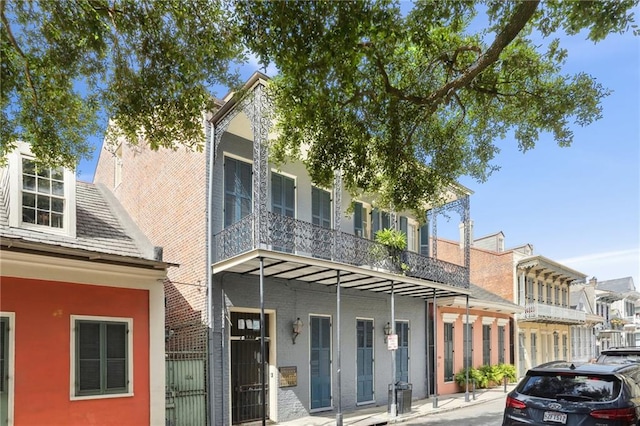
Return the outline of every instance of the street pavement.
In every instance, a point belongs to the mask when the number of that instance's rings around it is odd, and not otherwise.
[[[509,384],[505,390],[503,386],[490,389],[476,390],[475,395],[471,392],[467,395],[461,393],[439,396],[435,405],[433,397],[419,400],[412,400],[411,412],[394,417],[387,414],[387,406],[374,406],[343,413],[342,420],[342,425],[359,426],[372,426],[412,422],[408,424],[416,425],[421,424],[419,419],[423,418],[430,424],[428,416],[444,413],[493,401],[498,400],[503,404],[507,393],[515,388],[516,384]],[[277,424],[288,426],[329,426],[336,425],[336,412],[324,412],[287,422],[282,422]],[[475,422],[470,424],[475,426]]]

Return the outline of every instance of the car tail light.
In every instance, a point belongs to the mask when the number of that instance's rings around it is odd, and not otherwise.
[[[522,409],[526,408],[526,404],[523,402],[514,398],[507,396],[506,401],[506,408],[509,408]]]
[[[595,410],[590,413],[591,416],[595,418],[600,419],[616,420],[626,422],[628,422],[623,424],[633,424],[636,419],[636,413],[634,407],[627,407],[629,408],[611,409]]]

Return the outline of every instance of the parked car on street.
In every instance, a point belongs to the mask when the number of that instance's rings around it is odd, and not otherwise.
[[[640,364],[632,363],[620,364],[573,363],[565,361],[555,361],[530,369],[515,389],[507,395],[502,426],[522,425],[613,426],[640,425]]]
[[[640,362],[640,347],[629,346],[627,347],[615,347],[606,349],[601,351],[600,354],[596,360],[596,363],[613,363],[636,362]]]

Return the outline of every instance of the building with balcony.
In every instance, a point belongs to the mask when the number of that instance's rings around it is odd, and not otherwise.
[[[604,311],[599,307],[595,289],[596,283],[595,277],[587,283],[571,285],[570,290],[570,307],[579,312],[584,312],[585,316],[585,322],[580,324],[572,325],[570,329],[571,343],[571,353],[570,360],[584,362],[588,362],[594,359],[598,356],[599,352],[597,341],[597,332],[601,330],[606,318],[600,314]]]
[[[599,301],[606,303],[605,320],[602,327],[598,332],[599,347],[601,350],[609,347],[624,346],[640,346],[640,316],[636,315],[637,306],[640,301],[640,294],[636,289],[632,277],[623,277],[625,278],[614,279],[596,282],[596,295]]]
[[[524,375],[527,369],[545,362],[569,358],[571,353],[571,326],[587,324],[586,312],[571,308],[569,296],[571,286],[585,281],[586,275],[540,255],[534,255],[533,246],[529,244],[509,249],[504,249],[504,234],[500,232],[473,240],[470,250],[470,270],[471,282],[523,308],[523,312],[517,314],[514,330],[514,351],[519,374]],[[438,258],[460,264],[462,260],[463,245],[458,242],[439,239],[437,247]]]
[[[165,257],[181,267],[170,269],[165,287],[167,298],[167,370],[176,383],[167,386],[167,424],[179,423],[181,407],[191,407],[189,413],[208,411],[210,424],[223,425],[265,420],[281,422],[332,409],[338,422],[343,411],[371,405],[387,405],[390,385],[399,382],[412,383],[412,398],[457,391],[450,373],[470,364],[513,362],[512,316],[523,308],[469,284],[469,252],[463,249],[460,263],[447,261],[438,256],[437,222],[441,214],[456,214],[462,223],[469,224],[469,190],[459,186],[451,189],[445,206],[425,206],[428,218],[378,206],[374,195],[351,197],[343,187],[338,169],[331,188],[314,187],[301,161],[275,165],[269,158],[270,103],[264,90],[269,78],[257,72],[247,83],[241,99],[230,94],[203,122],[206,135],[204,152],[183,149],[152,152],[143,146],[129,146],[124,140],[105,141],[94,179],[110,188],[142,230],[157,244],[163,244]],[[388,228],[403,232],[407,238],[407,250],[395,251],[375,241],[376,231]],[[207,364],[192,363],[201,356],[201,336],[181,333],[192,323],[206,326]],[[193,369],[186,375],[169,360],[182,350]],[[483,350],[473,350],[473,342],[483,342]],[[448,359],[448,369],[433,360]],[[469,233],[461,240],[469,242]]]

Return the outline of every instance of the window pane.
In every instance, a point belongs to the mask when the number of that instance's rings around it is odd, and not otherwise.
[[[23,174],[35,175],[35,162],[32,161],[27,159],[23,159],[22,163],[23,169]]]
[[[48,168],[44,168],[42,169],[38,168],[37,170],[37,174],[39,177],[43,177],[49,179],[50,177],[50,169]]]
[[[50,181],[47,179],[42,178],[38,178],[38,192],[47,194],[50,193]]]
[[[62,168],[57,168],[52,170],[51,178],[57,180],[62,181],[64,176]]]
[[[23,198],[22,205],[28,207],[35,207],[35,198],[36,200],[35,194],[27,193],[23,193]]]
[[[62,182],[53,181],[52,184],[52,193],[55,195],[63,196],[64,194],[64,183]]]
[[[22,221],[26,223],[31,223],[35,224],[35,210],[30,208],[23,208],[23,214]]]
[[[45,196],[38,196],[37,199],[37,208],[41,210],[45,210],[49,211],[50,209],[50,198]]]
[[[49,226],[50,216],[48,211],[37,210],[37,224],[42,225]]]
[[[53,212],[62,213],[63,211],[64,202],[63,199],[56,198],[52,198],[51,201],[51,209]]]
[[[57,228],[63,228],[63,215],[61,214],[52,213],[51,216],[51,226]]]
[[[31,191],[35,191],[36,185],[36,181],[35,177],[29,176],[23,176],[23,190]]]

